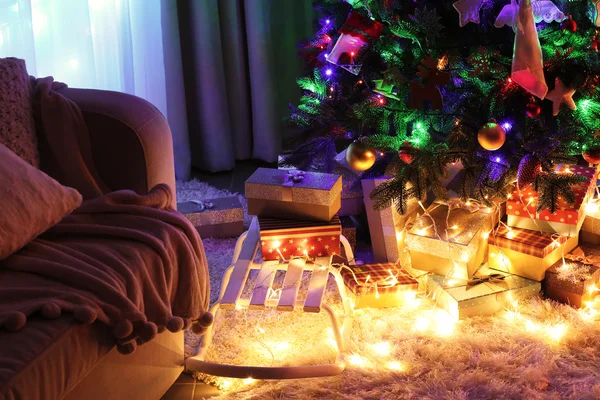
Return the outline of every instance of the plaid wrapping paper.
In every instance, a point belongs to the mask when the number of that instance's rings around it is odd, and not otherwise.
[[[520,190],[520,197],[516,185],[507,201],[507,214],[518,217],[539,219],[545,221],[563,223],[576,226],[583,217],[585,213],[585,207],[582,207],[590,196],[593,189],[591,183],[596,181],[598,171],[597,168],[577,165],[561,165],[556,167],[556,172],[570,171],[575,174],[584,176],[588,178],[587,182],[573,187],[572,189],[575,195],[575,201],[573,205],[570,205],[561,198],[556,212],[552,213],[547,209],[537,213],[536,209],[537,207],[538,193],[529,186]]]
[[[377,292],[381,294],[388,293],[395,293],[403,291],[418,289],[418,281],[412,277],[403,269],[394,263],[378,263],[376,264],[354,265],[347,267],[353,271],[351,272],[346,268],[342,268],[341,272],[345,285],[349,289],[356,295],[366,294],[371,291],[375,291],[375,282],[382,282],[382,285],[377,284]],[[395,277],[397,281],[395,285],[391,286],[386,286],[383,281],[391,276]],[[356,280],[354,278],[355,274]]]
[[[309,257],[318,257],[326,255],[333,255],[340,254],[340,247],[341,223],[337,215],[329,222],[307,221],[290,220],[274,218],[258,217],[260,229],[261,245],[263,260],[278,260],[280,256],[276,249],[278,247],[283,256],[287,259],[293,256],[303,256],[305,249]]]
[[[498,229],[491,233],[489,238],[490,244],[503,248],[513,250],[525,254],[534,256],[539,258],[543,258],[549,254],[559,246],[565,243],[567,239],[564,235],[554,238],[549,234],[518,228],[510,228],[510,232],[505,225],[500,225]]]

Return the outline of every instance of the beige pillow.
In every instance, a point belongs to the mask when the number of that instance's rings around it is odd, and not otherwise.
[[[81,204],[82,196],[74,189],[63,186],[44,173],[28,164],[5,146],[0,143],[0,260],[4,259],[27,244],[36,237],[57,223],[66,215],[70,213]]]
[[[20,157],[35,167],[39,169],[40,159],[37,144],[37,139],[33,114],[32,93],[29,76],[26,69],[25,61],[17,58],[0,58],[0,144],[3,144]]]

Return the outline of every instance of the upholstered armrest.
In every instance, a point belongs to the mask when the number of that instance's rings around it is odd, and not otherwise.
[[[167,121],[157,108],[142,98],[119,92],[85,89],[62,88],[58,92],[78,105],[82,112],[89,131],[94,163],[101,177],[111,190],[131,189],[141,194],[145,194],[158,183],[166,183],[175,191],[175,175],[171,132]]]

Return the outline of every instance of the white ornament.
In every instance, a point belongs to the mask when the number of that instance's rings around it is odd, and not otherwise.
[[[538,1],[532,1],[532,6],[534,17],[534,21],[536,24],[542,21],[547,23],[554,22],[561,22],[567,18],[563,12],[558,9],[552,1],[544,0],[540,0]],[[494,25],[496,28],[500,28],[506,25],[511,26],[516,33],[518,22],[518,13],[519,7],[517,4],[516,0],[511,0],[511,4],[504,6],[497,18]],[[528,0],[520,0],[524,2]]]

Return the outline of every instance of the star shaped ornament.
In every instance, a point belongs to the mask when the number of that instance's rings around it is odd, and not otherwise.
[[[459,26],[464,27],[467,23],[472,22],[478,24],[480,23],[480,15],[479,15],[483,0],[460,0],[453,3],[453,7],[456,9],[459,14]]]
[[[553,115],[557,116],[563,103],[572,110],[576,110],[577,108],[575,103],[572,98],[576,90],[565,87],[563,83],[556,77],[555,84],[555,88],[546,95],[545,99],[552,101],[553,105]]]

